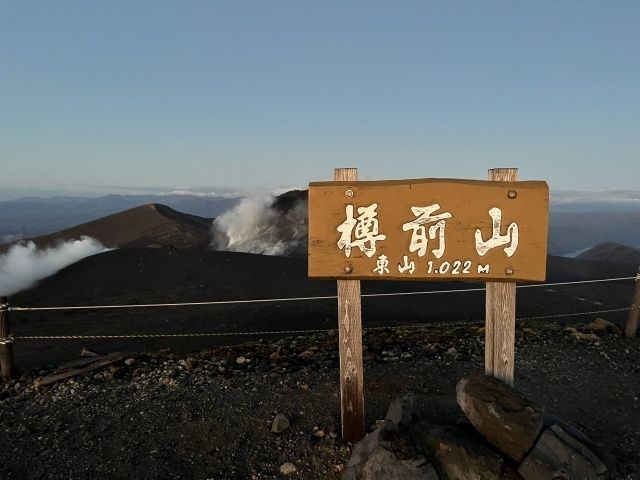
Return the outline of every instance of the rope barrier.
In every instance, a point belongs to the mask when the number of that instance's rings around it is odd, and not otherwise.
[[[232,336],[236,335],[240,336],[269,335],[321,333],[327,332],[336,329],[310,329],[306,330],[289,330],[267,331],[245,332],[216,332],[194,333],[170,334],[133,334],[111,335],[42,335],[20,336],[14,338],[25,340],[53,339],[56,340],[81,339],[113,339],[136,338],[168,338],[191,337],[205,337]]]
[[[15,338],[12,334],[8,337],[0,338],[0,345],[7,345],[13,342]]]
[[[628,307],[622,307],[624,308],[607,309],[595,311],[579,312],[560,314],[546,315],[542,316],[522,317],[516,319],[521,321],[525,320],[536,320],[540,319],[561,318],[586,315],[591,315],[603,313],[609,313],[627,311],[631,309]]]
[[[540,284],[526,285],[520,285],[515,288],[537,288],[551,286],[560,286],[582,284],[587,284],[609,282],[620,281],[633,280],[638,277],[633,276],[631,277],[624,277],[604,279],[587,280],[579,281],[574,281],[560,282]]]
[[[0,345],[18,340],[57,340],[96,339],[119,339],[136,338],[140,339],[161,338],[204,337],[239,336],[284,335],[302,335],[316,333],[325,333],[336,331],[337,328],[322,329],[286,330],[262,331],[222,332],[187,333],[169,334],[132,334],[110,335],[41,335],[11,336],[7,339],[0,339]],[[362,328],[366,331],[370,331],[390,329],[404,329],[448,326],[450,327],[482,322],[470,320],[462,321],[419,323],[401,325],[393,325]],[[623,308],[605,309],[601,310],[526,317],[518,317],[516,321],[522,321],[570,317],[627,311],[630,307],[621,307]]]
[[[226,305],[241,304],[276,303],[321,300],[330,300],[337,299],[337,295],[330,296],[300,297],[264,299],[215,301],[170,303],[138,304],[116,305],[67,306],[41,307],[11,307],[7,305],[7,310],[16,312],[39,311],[70,310],[91,310],[114,309],[149,308],[193,306]],[[364,294],[360,297],[367,298],[397,296],[460,293],[485,291],[486,288],[477,288],[423,291],[413,292],[397,292],[373,294]],[[530,285],[520,285],[515,288],[537,288],[553,286],[559,286],[620,281],[633,280],[637,278],[635,276],[615,278],[566,282],[560,282]]]

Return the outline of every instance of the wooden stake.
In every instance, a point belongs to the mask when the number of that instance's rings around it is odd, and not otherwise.
[[[485,351],[485,374],[493,376],[510,385],[514,386],[515,331],[515,298],[516,284],[512,282],[487,282],[486,287]],[[511,168],[500,168],[488,170],[488,179],[492,181],[517,181],[517,169]]]
[[[11,343],[0,344],[0,366],[1,374],[4,379],[12,379],[14,372],[14,361],[12,345]],[[10,336],[9,314],[8,307],[8,301],[7,297],[0,297],[0,341],[7,340]]]
[[[639,266],[636,278],[634,294],[632,298],[631,306],[625,329],[625,333],[627,337],[635,337],[638,327],[640,316],[640,268]]]
[[[351,442],[356,442],[364,438],[364,405],[362,339],[361,310],[361,299],[360,280],[337,280],[340,372],[341,410],[342,434],[344,440]],[[357,168],[341,168],[335,170],[334,175],[335,181],[357,181]]]

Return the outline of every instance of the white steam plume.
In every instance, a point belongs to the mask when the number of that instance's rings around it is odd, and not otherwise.
[[[30,287],[38,281],[51,275],[61,269],[86,257],[108,250],[96,240],[90,237],[84,236],[79,240],[68,241],[57,246],[40,250],[36,246],[32,241],[25,243],[13,245],[6,253],[0,256],[0,295],[8,296]]]
[[[307,233],[307,204],[306,199],[299,199],[287,208],[276,206],[276,199],[270,195],[244,198],[238,205],[216,218],[213,225],[213,239],[212,246],[218,250],[223,250],[271,255],[282,255],[301,254],[306,251]]]

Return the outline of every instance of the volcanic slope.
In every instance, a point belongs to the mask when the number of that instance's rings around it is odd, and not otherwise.
[[[640,248],[629,246],[614,242],[606,242],[600,244],[581,254],[576,258],[587,260],[591,260],[607,262],[629,263],[631,264],[640,265]]]
[[[279,300],[295,297],[336,296],[335,281],[308,280],[306,258],[267,256],[233,252],[155,248],[129,248],[109,251],[86,258],[64,269],[33,287],[10,298],[11,305],[22,307],[148,304],[214,301],[235,302],[215,305],[173,306],[158,308],[107,309],[59,311],[14,311],[11,316],[12,333],[17,335],[99,335],[216,333],[216,336],[191,337],[46,340],[17,340],[14,344],[18,364],[26,367],[72,359],[83,345],[98,350],[150,351],[168,348],[184,351],[202,348],[215,344],[234,344],[273,336],[266,332],[337,328],[336,299],[332,298],[285,301]],[[367,294],[479,288],[484,285],[461,282],[363,282],[363,323],[365,328],[419,323],[483,320],[485,291],[476,291],[427,295],[381,296],[367,297]],[[517,289],[517,317],[521,318],[622,308],[629,305],[633,290],[633,281]],[[549,256],[548,282],[631,276],[635,273],[635,265],[618,265]],[[626,317],[626,311],[603,315],[607,319],[621,324]],[[571,318],[567,321],[593,320],[592,316]],[[244,300],[274,299],[268,302],[248,303]],[[243,332],[259,332],[247,336]]]
[[[26,240],[31,240],[40,248],[53,246],[64,241],[78,239],[84,236],[93,237],[109,248],[141,247],[154,247],[169,246],[186,249],[191,248],[205,248],[210,242],[210,234],[212,219],[200,217],[179,212],[164,205],[152,203],[130,209],[53,233],[32,238]]]

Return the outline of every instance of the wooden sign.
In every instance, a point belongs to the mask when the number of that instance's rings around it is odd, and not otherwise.
[[[383,280],[428,280],[541,281],[545,280],[548,230],[548,185],[542,181],[506,182],[441,179],[419,179],[394,181],[313,182],[309,184],[309,246],[308,277],[319,278]]]

